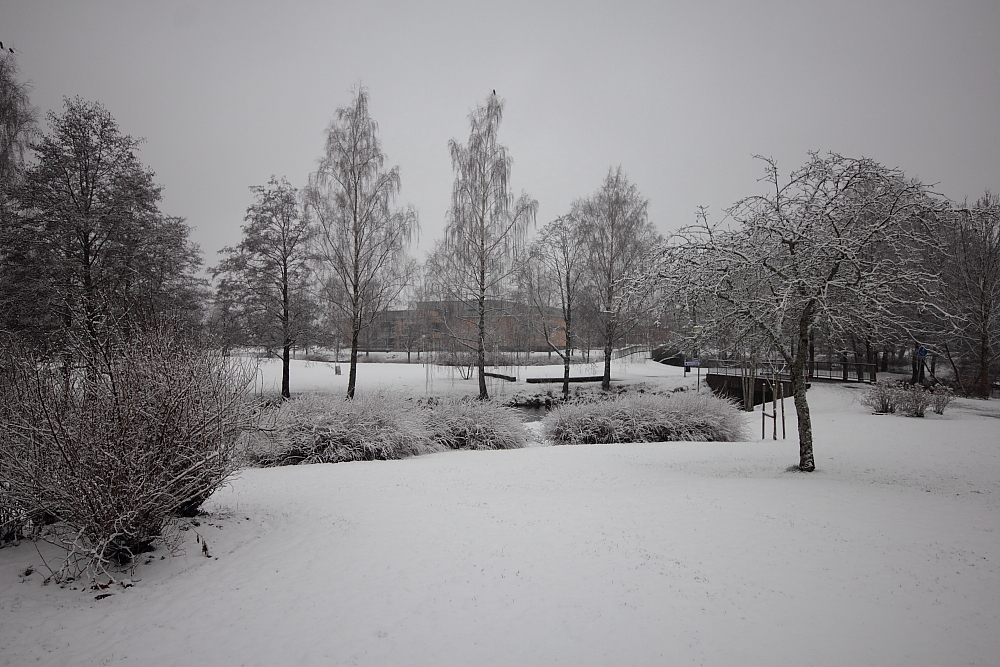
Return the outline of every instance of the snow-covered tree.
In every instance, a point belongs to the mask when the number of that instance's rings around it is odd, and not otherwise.
[[[648,202],[628,179],[622,168],[610,169],[600,189],[590,197],[579,203],[581,218],[581,238],[587,250],[587,292],[591,313],[596,322],[604,349],[604,374],[601,388],[610,390],[610,371],[613,348],[636,324],[643,311],[638,301],[625,298],[623,292],[624,280],[638,265],[661,238],[647,216]]]
[[[706,306],[697,319],[705,332],[724,329],[748,340],[764,338],[788,366],[798,421],[800,470],[815,470],[812,428],[806,392],[806,374],[811,331],[819,325],[832,335],[863,331],[875,336],[898,326],[900,301],[925,301],[937,278],[917,261],[912,245],[920,240],[920,218],[934,206],[923,185],[869,159],[812,153],[804,166],[782,179],[774,160],[764,159],[770,192],[742,199],[727,211],[734,225],[712,224],[703,215],[696,224],[679,231],[674,242],[662,254],[654,273],[671,294],[698,300]]]
[[[317,256],[323,295],[339,314],[351,341],[351,352],[347,396],[353,399],[356,385],[359,342],[362,332],[371,327],[379,313],[396,301],[415,269],[415,265],[405,254],[418,229],[417,211],[409,207],[401,209],[394,206],[401,184],[398,166],[386,169],[376,121],[369,115],[367,90],[360,86],[351,105],[339,108],[327,132],[325,154],[305,191],[306,210],[318,223]]]
[[[548,346],[560,356],[564,365],[563,395],[569,397],[570,359],[576,342],[575,317],[582,295],[586,267],[587,249],[581,238],[579,206],[575,206],[569,214],[558,218],[545,226],[532,246],[524,283],[524,288],[539,317],[539,325]],[[553,341],[546,311],[550,308],[556,308],[561,313],[564,323],[564,344],[561,350]]]
[[[23,184],[15,191],[15,202],[22,212],[5,223],[3,253],[19,278],[9,307],[18,313],[17,327],[45,331],[83,327],[91,337],[113,321],[151,319],[169,313],[174,315],[197,306],[199,282],[194,274],[200,264],[200,251],[189,240],[189,229],[181,218],[164,215],[158,208],[162,188],[153,182],[153,173],[142,165],[135,153],[141,141],[121,133],[114,118],[101,104],[77,98],[64,100],[64,113],[47,115],[50,128],[33,147],[38,159],[25,173]]]
[[[479,399],[488,399],[485,371],[487,324],[491,303],[498,303],[523,257],[524,241],[528,229],[535,221],[538,203],[523,192],[516,200],[509,187],[512,162],[505,145],[499,142],[498,135],[504,104],[494,93],[469,116],[471,129],[467,145],[460,144],[453,139],[449,144],[455,178],[452,194],[452,202],[444,237],[429,260],[448,299],[460,302],[471,312],[476,324],[474,338],[464,343],[475,352],[479,378]]]
[[[939,229],[939,250],[928,258],[941,270],[941,290],[938,298],[940,310],[948,315],[939,319],[935,348],[944,355],[954,375],[955,382],[963,393],[984,398],[990,397],[991,381],[995,376],[997,363],[1000,359],[1000,197],[988,192],[972,206],[962,206],[943,215]]]
[[[310,285],[309,244],[314,234],[314,228],[302,217],[297,192],[284,178],[280,182],[273,176],[267,186],[251,187],[256,200],[247,210],[242,240],[237,247],[227,247],[220,251],[226,256],[212,272],[220,280],[217,297],[242,313],[245,328],[258,332],[256,343],[267,342],[277,335],[282,351],[282,397],[290,398],[289,373],[291,347],[313,319],[315,309],[307,290]]]

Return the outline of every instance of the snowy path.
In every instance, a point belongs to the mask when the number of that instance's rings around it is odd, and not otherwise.
[[[98,602],[88,593],[39,585],[40,576],[17,577],[17,570],[38,559],[30,545],[0,550],[0,664],[278,665],[283,664],[437,665],[632,664],[886,665],[994,664],[1000,649],[1000,425],[993,404],[977,403],[922,420],[868,415],[856,402],[857,389],[819,385],[810,392],[816,420],[818,473],[784,472],[797,459],[795,441],[544,447],[498,452],[449,452],[410,460],[251,470],[208,503],[214,514],[199,527],[217,559],[205,559],[191,539],[186,554],[139,567],[140,584]]]

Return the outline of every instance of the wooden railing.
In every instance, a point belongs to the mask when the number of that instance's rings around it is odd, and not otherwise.
[[[807,378],[852,382],[866,382],[874,383],[877,379],[878,365],[858,362],[807,362],[806,373]],[[746,362],[736,360],[700,359],[700,367],[711,373],[723,375],[736,375],[751,374]],[[782,361],[764,361],[756,364],[752,374],[758,377],[785,379],[790,377],[786,364]]]

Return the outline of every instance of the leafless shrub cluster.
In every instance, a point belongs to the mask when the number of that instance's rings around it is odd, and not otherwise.
[[[101,342],[89,337],[72,347],[72,353],[55,362],[35,358],[9,344],[5,381],[8,399],[0,415],[0,499],[6,512],[32,523],[36,535],[65,549],[65,559],[49,568],[57,581],[89,574],[94,579],[148,549],[174,515],[193,515],[199,505],[237,470],[239,440],[255,419],[244,392],[254,376],[252,371],[217,353],[183,342],[166,328],[132,334],[128,341]]]
[[[732,403],[709,394],[679,394],[663,395],[642,393],[617,396],[612,400],[564,404],[553,410],[543,419],[543,433],[556,444],[594,444],[627,442],[694,441],[738,441],[745,438],[744,420],[738,408]]]
[[[932,410],[937,414],[941,416],[954,399],[954,391],[949,387],[939,384],[934,387],[930,398]]]
[[[920,385],[900,385],[898,403],[898,409],[900,413],[906,416],[917,417],[924,417],[925,413],[931,402],[929,393]]]
[[[899,383],[894,381],[883,381],[873,384],[869,391],[860,400],[862,404],[870,408],[874,414],[890,414],[895,413],[898,407],[899,391]]]
[[[874,385],[865,396],[861,398],[861,402],[878,414],[900,413],[906,416],[923,417],[928,407],[932,407],[936,414],[942,414],[954,398],[953,390],[943,385],[937,385],[930,391],[918,384],[911,384],[899,382],[879,382]]]

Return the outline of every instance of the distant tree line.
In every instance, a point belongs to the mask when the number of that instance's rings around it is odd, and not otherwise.
[[[405,313],[392,340],[408,351],[444,345],[457,357],[468,357],[477,373],[481,399],[489,398],[486,377],[504,323],[514,319],[528,337],[537,333],[564,362],[568,380],[571,354],[596,342],[605,352],[605,387],[610,387],[610,351],[640,322],[642,310],[622,308],[618,295],[619,282],[659,238],[646,213],[647,203],[621,169],[612,169],[598,193],[574,204],[572,211],[542,231],[533,244],[527,238],[536,221],[538,203],[525,193],[516,197],[510,192],[511,157],[498,135],[505,103],[493,94],[470,115],[470,134],[467,143],[449,142],[455,176],[446,231],[422,266],[406,254],[419,229],[416,210],[395,205],[401,182],[398,167],[387,167],[376,124],[369,114],[368,92],[359,86],[350,105],[337,109],[319,166],[300,193],[284,180],[253,188],[257,202],[248,209],[240,245],[222,250],[224,259],[212,270],[217,282],[212,309],[213,331],[227,346],[256,345],[282,349],[283,370],[282,394],[289,396],[289,349],[304,342],[349,348],[348,398],[356,391],[358,357],[390,309]],[[560,313],[566,324],[561,346],[555,344],[550,327],[552,311]],[[574,255],[566,277],[557,257],[556,236]],[[454,315],[429,321],[429,303]]]
[[[776,357],[806,374],[817,353],[883,365],[903,357],[913,363],[913,380],[946,378],[962,393],[988,398],[1000,361],[1000,201],[990,192],[972,204],[947,202],[901,172],[864,159],[813,155],[805,166],[781,180],[776,165],[766,160],[769,193],[739,201],[719,224],[704,216],[667,242],[648,218],[648,202],[619,166],[610,168],[598,189],[537,230],[538,201],[512,190],[512,158],[499,136],[505,103],[493,93],[471,115],[467,142],[449,141],[454,177],[445,233],[422,264],[407,254],[420,229],[416,210],[397,204],[402,175],[383,153],[367,90],[359,86],[330,123],[318,168],[300,189],[277,177],[254,187],[239,242],[223,249],[207,280],[185,220],[160,210],[161,188],[136,155],[142,141],[123,134],[103,105],[74,97],[48,116],[43,130],[12,55],[0,60],[0,328],[54,354],[67,335],[105,336],[169,319],[194,338],[227,349],[262,346],[283,359],[282,395],[291,395],[289,367],[292,350],[308,346],[347,347],[349,358],[348,397],[356,390],[358,359],[389,311],[402,312],[394,340],[409,352],[446,344],[477,371],[481,398],[488,398],[485,374],[513,318],[523,338],[539,340],[563,363],[564,391],[568,393],[572,361],[602,350],[604,388],[610,388],[610,362],[614,349],[639,332],[668,329],[677,349],[748,358]],[[456,317],[429,322],[419,304],[449,304]]]

